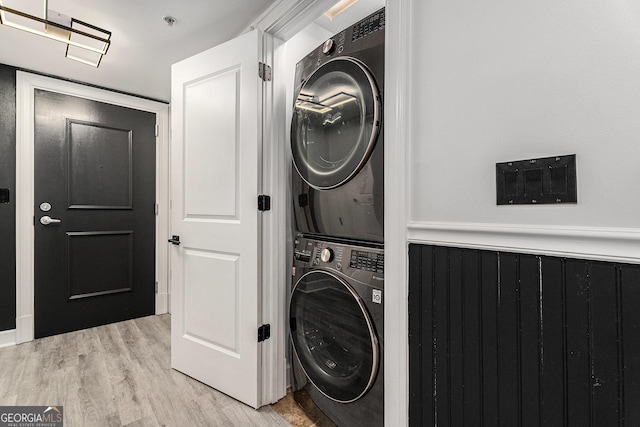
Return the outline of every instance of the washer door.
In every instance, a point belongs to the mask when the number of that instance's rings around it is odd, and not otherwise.
[[[342,57],[327,62],[317,69],[303,84],[297,96],[293,110],[291,133],[292,154],[295,167],[302,178],[312,187],[318,189],[331,189],[339,186],[354,176],[365,163],[374,146],[379,132],[381,111],[379,93],[372,75],[360,61],[347,57]]]
[[[315,270],[307,273],[301,277],[295,285],[291,296],[290,313],[291,338],[294,350],[302,367],[310,381],[327,397],[338,402],[345,403],[353,402],[365,394],[373,384],[377,373],[379,357],[378,341],[370,317],[362,300],[346,282],[329,272]]]

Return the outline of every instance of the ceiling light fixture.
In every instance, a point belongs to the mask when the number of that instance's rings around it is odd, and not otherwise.
[[[357,2],[359,0],[341,0],[323,14],[324,16],[332,20],[333,19],[348,8]]]
[[[44,11],[42,17],[7,7],[8,0],[0,0],[0,24],[67,44],[65,55],[68,58],[97,68],[110,45],[111,32],[79,20],[48,9],[48,0],[44,0]],[[18,2],[21,6],[25,2]]]

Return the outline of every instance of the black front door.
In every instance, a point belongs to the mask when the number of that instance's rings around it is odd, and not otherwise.
[[[42,90],[35,90],[35,147],[34,176],[35,278],[35,338],[42,337],[153,314],[155,307],[155,114]]]

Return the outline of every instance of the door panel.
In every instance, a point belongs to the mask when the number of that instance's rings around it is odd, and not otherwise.
[[[74,209],[88,208],[113,209],[132,209],[132,132],[127,129],[114,129],[98,124],[67,119],[67,129],[69,141],[69,208]]]
[[[133,231],[116,231],[112,232],[67,232],[67,242],[69,270],[69,299],[87,298],[96,296],[129,291],[133,290]]]
[[[185,305],[188,309],[184,311],[184,338],[195,340],[200,339],[208,347],[225,351],[238,355],[238,333],[237,328],[239,324],[237,316],[241,312],[238,307],[238,276],[239,257],[235,255],[193,250],[187,250],[184,257],[185,267],[184,282],[192,285],[185,289]],[[209,282],[199,279],[203,277],[216,277],[218,286],[209,286]],[[207,325],[225,325],[225,327],[213,329]]]
[[[155,306],[155,114],[37,89],[35,95],[35,156],[34,160],[35,266],[34,274],[35,336],[42,337],[152,314]],[[62,222],[45,225],[39,221],[45,215]]]
[[[181,245],[172,247],[172,367],[254,407],[259,407],[259,362],[260,350],[257,340],[257,330],[260,318],[258,269],[259,263],[259,234],[257,202],[261,150],[259,110],[262,83],[258,76],[258,61],[262,34],[254,31],[174,65],[172,69],[172,234],[180,236]]]
[[[225,70],[219,73],[213,73],[204,79],[186,83],[184,89],[184,135],[185,162],[188,166],[185,170],[184,202],[185,218],[237,219],[237,198],[238,143],[239,131],[236,127],[239,114],[237,96],[239,89],[240,68],[235,67],[231,70]],[[215,144],[210,143],[215,137]]]

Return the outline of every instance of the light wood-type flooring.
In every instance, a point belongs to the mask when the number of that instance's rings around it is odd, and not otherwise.
[[[257,411],[201,383],[170,368],[170,315],[160,315],[141,318],[36,340],[27,343],[0,349],[0,406],[63,406],[65,427],[140,426],[290,426],[269,405]]]

